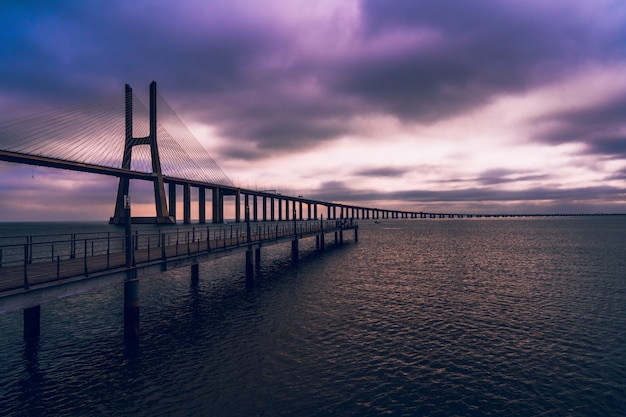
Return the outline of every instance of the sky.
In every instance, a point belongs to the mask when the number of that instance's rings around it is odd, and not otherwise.
[[[147,99],[148,83],[157,80],[159,92],[236,186],[358,205],[401,210],[468,213],[626,213],[626,3],[622,0],[315,0],[133,0],[20,1],[4,0],[0,3],[0,123],[43,111],[122,92],[126,82]],[[0,221],[27,220],[106,219],[112,214],[117,186],[115,178],[0,162]],[[149,210],[151,194],[141,195],[142,185],[137,185],[137,208]]]

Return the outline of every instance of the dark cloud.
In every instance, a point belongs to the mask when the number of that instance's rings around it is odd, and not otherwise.
[[[412,170],[408,168],[386,167],[379,167],[377,168],[368,168],[359,170],[353,173],[354,175],[368,177],[400,177]]]
[[[606,59],[618,51],[624,51],[624,29],[608,35],[595,33],[588,20],[594,17],[580,15],[576,8],[562,2],[555,2],[553,7],[537,2],[520,3],[484,1],[459,2],[451,0],[433,2],[406,0],[390,2],[378,0],[363,0],[362,5],[364,42],[374,43],[395,32],[399,36],[415,36],[417,40],[411,45],[394,53],[385,50],[359,56],[346,64],[346,70],[338,76],[336,85],[340,91],[356,95],[384,111],[411,120],[438,120],[485,102],[495,95],[522,91],[536,85],[557,79],[577,66],[579,62],[591,58]]]
[[[196,121],[215,125],[222,136],[228,137],[233,148],[245,141],[266,152],[292,152],[313,147],[347,133],[358,134],[346,120],[377,112],[408,121],[430,121],[444,118],[490,100],[494,95],[520,91],[557,78],[591,59],[608,59],[624,52],[624,29],[596,29],[593,20],[568,2],[529,2],[517,3],[478,0],[469,2],[400,0],[396,1],[361,0],[361,26],[356,28],[350,45],[336,55],[302,49],[297,41],[307,36],[307,26],[299,33],[267,13],[258,15],[258,3],[219,2],[161,3],[159,8],[149,1],[121,2],[9,3],[0,19],[4,29],[0,39],[4,45],[0,54],[0,87],[13,104],[28,96],[46,100],[52,105],[116,90],[126,82],[139,88],[156,79],[171,104]],[[333,33],[327,33],[326,42],[333,42]],[[263,154],[249,153],[255,159]],[[224,149],[224,156],[235,153]]]
[[[492,213],[491,204],[500,204],[524,202],[527,206],[534,203],[539,206],[547,204],[567,207],[574,212],[580,207],[589,207],[594,206],[594,200],[603,203],[621,201],[626,197],[626,189],[605,186],[601,187],[584,187],[569,189],[556,189],[538,187],[522,190],[511,190],[487,188],[466,188],[455,190],[446,190],[442,191],[417,189],[391,192],[384,192],[377,190],[355,190],[340,182],[322,185],[315,194],[317,198],[332,201],[351,201],[358,205],[359,202],[392,201],[402,201],[409,202],[413,211],[421,211],[420,207],[425,207],[433,203],[444,204],[448,203],[452,207],[458,207],[460,203],[474,203],[485,213]],[[616,212],[623,212],[623,207],[619,204],[615,204]]]
[[[535,119],[533,123],[537,125],[538,132],[535,137],[538,141],[552,145],[567,143],[586,143],[584,154],[593,154],[619,158],[626,158],[626,98],[626,94],[615,97],[592,107],[584,107],[579,109],[549,113]]]

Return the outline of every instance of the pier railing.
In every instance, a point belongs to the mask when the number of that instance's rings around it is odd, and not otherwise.
[[[0,291],[21,288],[28,289],[30,285],[79,276],[84,276],[126,266],[126,236],[124,231],[114,232],[74,233],[50,235],[31,235],[0,238]],[[137,229],[132,232],[132,241],[133,264],[137,265],[146,263],[165,261],[169,259],[207,252],[218,251],[249,244],[276,241],[291,237],[297,238],[346,229],[353,229],[357,221],[349,220],[329,220],[268,222],[247,224],[243,223],[215,226],[201,226],[155,229]]]

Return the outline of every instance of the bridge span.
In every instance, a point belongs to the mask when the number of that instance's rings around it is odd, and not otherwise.
[[[354,231],[354,240],[358,241],[358,220],[546,216],[541,214],[515,215],[492,215],[425,212],[375,208],[236,187],[185,127],[177,126],[172,130],[184,133],[180,136],[173,134],[157,118],[157,104],[167,112],[170,107],[158,96],[154,81],[150,86],[148,123],[134,123],[135,99],[130,86],[126,85],[123,108],[116,112],[117,99],[100,106],[72,109],[69,115],[46,114],[0,125],[0,161],[76,171],[119,178],[118,190],[110,223],[124,226],[124,233],[104,236],[73,236],[62,238],[50,236],[27,236],[18,242],[0,242],[0,314],[23,309],[25,338],[37,338],[40,331],[40,304],[112,283],[124,283],[124,328],[127,339],[137,339],[139,332],[139,280],[146,275],[183,267],[190,267],[192,283],[198,281],[198,263],[241,252],[246,253],[246,282],[252,282],[254,275],[254,263],[259,261],[262,247],[291,241],[291,257],[298,261],[298,240],[315,237],[318,250],[324,250],[326,234],[334,234],[336,243],[343,243],[344,231]],[[130,210],[130,180],[153,183],[155,217],[132,217]],[[191,225],[192,189],[197,189],[198,225],[173,232],[167,228],[151,233],[132,231],[134,223],[177,224],[178,189],[182,189],[183,225]],[[226,212],[234,213],[234,225],[224,226]],[[84,130],[75,128],[79,120],[87,122]],[[204,227],[209,218],[214,225]]]

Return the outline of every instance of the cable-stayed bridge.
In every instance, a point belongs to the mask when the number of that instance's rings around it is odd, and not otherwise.
[[[212,190],[211,220],[215,223],[224,222],[224,196],[234,196],[235,222],[241,222],[242,195],[252,220],[289,220],[291,216],[297,216],[300,220],[321,218],[325,214],[317,211],[320,205],[326,208],[326,218],[368,218],[425,217],[425,213],[413,213],[389,210],[382,210],[284,195],[279,195],[274,192],[237,188],[156,90],[156,82],[150,85],[150,103],[146,107],[127,84],[124,101],[117,95],[104,98],[94,103],[60,108],[0,124],[0,160],[25,164],[58,168],[118,177],[119,184],[115,210],[110,223],[124,223],[124,200],[129,194],[129,180],[151,181],[154,185],[155,216],[150,218],[132,218],[135,223],[176,223],[176,186],[183,186],[184,223],[190,223],[191,187],[198,187],[199,223],[206,222],[206,190]],[[168,195],[164,192],[168,183]],[[303,206],[308,210],[304,216]]]

